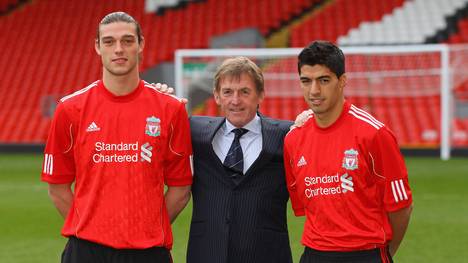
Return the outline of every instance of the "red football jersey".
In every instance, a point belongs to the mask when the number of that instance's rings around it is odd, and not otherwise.
[[[164,184],[171,186],[183,186],[192,184],[192,174],[190,160],[192,153],[189,123],[184,104],[172,96],[160,93],[142,81],[132,93],[124,96],[115,96],[105,88],[102,81],[96,81],[87,87],[61,99],[56,110],[45,149],[45,155],[42,176],[42,180],[52,184],[59,184],[75,182],[73,203],[62,230],[64,236],[73,236],[116,248],[136,248],[140,249],[157,246],[172,248],[172,234],[164,198]]]
[[[367,249],[386,246],[392,238],[392,232],[387,213],[407,207],[413,202],[408,180],[407,171],[395,137],[388,128],[365,111],[345,102],[344,109],[337,121],[327,128],[319,128],[312,116],[302,127],[291,130],[285,138],[284,155],[287,182],[293,209],[296,215],[307,215],[302,238],[303,245],[319,250],[330,251],[347,251]]]

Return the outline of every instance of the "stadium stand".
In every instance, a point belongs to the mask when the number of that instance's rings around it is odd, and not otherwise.
[[[351,30],[345,35],[338,38],[337,43],[340,45],[365,45],[388,44],[407,44],[424,43],[426,40],[447,27],[447,22],[446,18],[455,15],[458,10],[462,9],[468,4],[468,0],[447,0],[443,1],[437,0],[416,0],[412,1],[406,1],[401,7],[395,8],[391,14],[384,15],[382,19],[378,21],[371,21],[362,22],[359,27]]]
[[[50,108],[50,97],[58,98],[63,95],[83,87],[99,77],[100,68],[98,59],[93,48],[93,39],[95,35],[95,27],[104,15],[115,10],[123,10],[133,15],[142,25],[147,41],[142,67],[145,69],[164,61],[169,61],[173,59],[174,50],[178,48],[208,48],[210,37],[246,27],[257,27],[264,35],[280,26],[282,22],[294,17],[315,1],[293,0],[287,2],[280,0],[269,1],[265,0],[257,1],[240,0],[236,1],[219,1],[215,0],[199,1],[187,4],[184,8],[168,9],[160,16],[150,13],[145,13],[145,0],[131,1],[118,0],[101,2],[74,0],[69,1],[46,0],[28,2],[24,7],[0,18],[0,26],[4,31],[4,36],[0,41],[0,48],[7,51],[0,61],[0,69],[4,77],[0,91],[2,95],[2,102],[0,106],[0,119],[2,126],[0,133],[0,143],[42,143],[46,140],[49,118],[43,115],[44,109]]]
[[[163,14],[166,9],[174,8],[177,7],[182,6],[193,0],[146,0],[145,3],[145,12],[149,13],[153,12],[159,14]]]
[[[393,9],[402,5],[405,0],[392,0],[384,1],[362,0],[353,1],[345,0],[337,0],[331,2],[326,6],[316,15],[309,18],[292,30],[291,39],[291,47],[302,47],[306,45],[313,39],[321,39],[336,42],[339,36],[345,35],[348,31],[359,26],[362,22],[378,21],[386,14],[391,13]]]
[[[368,1],[364,0],[356,1],[339,0],[332,2],[317,14],[310,17],[292,31],[290,42],[292,46],[301,47],[308,44],[311,39],[323,39],[335,42],[342,46],[351,45],[380,45],[438,43],[444,42],[453,43],[468,43],[468,25],[466,18],[468,14],[468,0],[450,0],[446,1],[430,0],[398,1]],[[392,128],[398,136],[401,144],[410,147],[415,147],[438,145],[440,130],[440,96],[433,94],[427,94],[421,97],[403,97],[386,96],[373,98],[370,102],[366,97],[348,94],[348,99],[371,112]],[[347,71],[370,71],[379,69],[384,70],[381,65],[399,65],[404,71],[405,62],[393,61],[381,61],[366,68],[359,68],[354,62],[347,65]],[[455,145],[468,145],[467,135],[468,131],[464,126],[464,119],[455,119],[454,124],[455,135],[458,139],[453,141]],[[435,53],[422,61],[415,58],[414,62],[420,68],[437,68],[433,63],[440,60]],[[455,95],[459,100],[465,97],[465,85],[458,85],[455,90]],[[414,85],[435,83],[436,79],[428,77],[412,81]],[[365,87],[366,83],[350,80],[348,87]],[[409,70],[416,65],[406,64]]]
[[[25,1],[0,0],[0,25],[5,36],[0,39],[0,48],[5,51],[0,60],[0,72],[4,73],[0,89],[0,143],[43,143],[46,139],[50,118],[57,99],[66,94],[83,87],[100,76],[101,67],[93,47],[95,28],[101,17],[110,12],[118,10],[129,12],[141,23],[147,42],[142,65],[143,71],[162,62],[172,61],[176,48],[207,48],[211,37],[250,27],[256,28],[266,38],[298,18],[303,18],[292,28],[288,44],[293,47],[302,47],[315,39],[323,39],[344,45],[349,45],[442,42],[451,43],[468,43],[468,0],[387,0],[383,1],[365,0],[265,0],[253,1],[245,0],[229,1],[209,0],[192,2],[168,0],[163,12],[144,12],[149,4],[142,0],[132,1],[118,0],[97,2],[90,0],[78,0],[62,1],[57,0]],[[408,91],[398,89],[398,80],[383,80],[379,95],[369,96],[361,91],[367,89],[368,81],[357,78],[351,78],[348,86],[357,88],[345,95],[357,106],[368,110],[392,128],[398,136],[401,144],[410,147],[430,147],[438,144],[440,128],[440,96],[428,90],[423,97],[403,96]],[[292,119],[303,109],[307,107],[299,94],[283,94],[275,87],[278,82],[287,82],[286,85],[297,86],[297,82],[285,79],[267,80],[266,86],[268,95],[260,109],[265,114],[276,118]],[[382,57],[369,64],[365,57],[355,56],[347,60],[348,73],[390,69],[395,64],[402,70],[418,67],[428,69],[440,66],[434,64],[438,59],[434,57],[415,58],[413,64],[405,64],[396,57],[391,59]],[[455,144],[468,146],[468,122],[462,118],[454,120]],[[209,99],[205,106],[196,110],[196,114],[217,115],[218,110],[214,101]],[[468,101],[468,83],[464,82],[455,87],[456,98],[460,101]],[[420,90],[439,80],[430,77],[416,78],[409,80]],[[261,66],[280,74],[283,69],[274,63]],[[281,61],[281,65],[296,70],[296,61]],[[386,94],[386,90],[393,90],[395,94]]]

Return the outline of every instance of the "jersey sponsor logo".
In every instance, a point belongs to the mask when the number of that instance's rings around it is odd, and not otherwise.
[[[156,137],[160,135],[161,128],[160,127],[160,119],[154,116],[153,116],[146,118],[146,123],[145,134],[150,135],[148,136]]]
[[[393,195],[396,203],[400,202],[398,201],[408,200],[408,198],[405,187],[403,181],[403,179],[401,179],[397,180],[391,181],[391,186]]]
[[[151,163],[151,160],[153,147],[152,147],[148,142],[142,145],[141,146],[141,150],[140,154],[141,158],[141,161],[146,161],[150,163]]]
[[[345,193],[348,191],[354,192],[354,190],[353,185],[354,185],[352,180],[353,180],[352,176],[350,176],[346,173],[340,177],[341,183],[342,192]]]
[[[344,152],[344,156],[343,160],[342,167],[348,170],[353,170],[358,169],[358,151],[357,151],[353,149],[349,149]]]
[[[94,121],[87,127],[86,132],[93,132],[100,131],[100,127],[98,127],[96,123]]]
[[[53,173],[53,155],[51,154],[45,154],[44,158],[43,169],[43,173],[45,174],[52,175]]]
[[[301,157],[298,162],[297,165],[297,167],[300,167],[306,165],[307,163],[304,157],[305,156],[301,156]]]
[[[138,142],[132,143],[115,143],[95,142],[95,153],[92,157],[94,163],[128,163],[147,162],[152,163],[152,155],[153,147],[148,141],[140,146]]]
[[[317,196],[328,195],[345,194],[348,192],[354,192],[354,186],[352,177],[346,173],[340,176],[338,173],[334,175],[327,175],[315,177],[305,177],[304,180],[305,188],[304,192],[305,196],[309,199]]]

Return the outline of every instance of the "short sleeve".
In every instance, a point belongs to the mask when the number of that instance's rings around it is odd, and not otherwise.
[[[56,109],[51,125],[47,141],[44,152],[44,159],[41,177],[42,181],[54,184],[61,184],[73,182],[75,177],[75,165],[73,153],[74,140],[73,131],[74,127],[68,116],[62,103],[59,103]]]
[[[289,149],[288,151],[289,145],[288,138],[286,136],[284,146],[284,163],[286,179],[287,188],[289,192],[292,208],[296,216],[301,216],[305,215],[305,210],[302,202],[297,191],[296,177],[293,171],[293,161],[290,154]]]
[[[180,103],[175,114],[173,116],[169,129],[168,155],[165,161],[164,172],[166,186],[183,186],[192,184],[192,148],[189,122],[186,110],[184,104]]]
[[[373,160],[374,172],[379,177],[384,178],[384,207],[387,212],[393,212],[409,206],[412,202],[412,195],[408,180],[408,175],[404,160],[398,146],[396,138],[388,128],[382,127],[378,132],[373,140],[370,153]]]

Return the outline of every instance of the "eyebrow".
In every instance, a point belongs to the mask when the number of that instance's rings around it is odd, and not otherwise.
[[[109,36],[104,36],[100,39],[105,40],[110,40],[115,39],[113,37]]]
[[[120,38],[123,39],[127,39],[129,38],[136,39],[136,36],[128,34],[126,35],[124,35]],[[102,40],[106,40],[115,39],[115,37],[111,36],[104,36],[103,35]]]
[[[323,75],[319,76],[313,79],[322,79],[331,78],[331,76],[329,75]],[[303,80],[308,80],[312,79],[312,78],[305,76],[300,76],[300,79]]]
[[[131,38],[136,39],[136,36],[134,35],[125,35],[121,37],[124,38]]]

